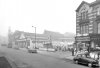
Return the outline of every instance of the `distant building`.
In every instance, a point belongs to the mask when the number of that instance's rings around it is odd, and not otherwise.
[[[97,0],[91,3],[88,3],[84,1],[82,1],[82,2],[76,10],[76,35],[75,39],[77,46],[78,49],[79,47],[83,48],[87,47],[92,48],[96,48],[96,46],[99,46],[100,48],[100,0]]]
[[[36,40],[35,39],[35,34],[34,33],[30,33],[21,31],[15,31],[12,36],[13,36],[13,40],[11,41],[13,41],[13,45],[17,45],[19,47],[24,48],[28,48],[29,47],[34,48],[40,45],[43,46],[42,44],[49,42],[49,41],[48,37],[47,37],[42,34],[36,34]],[[34,45],[36,44],[37,46]],[[36,43],[34,42],[36,41]]]
[[[48,31],[44,31],[44,33],[42,34],[36,34],[36,40],[35,39],[35,33],[32,33],[20,31],[16,30],[13,34],[11,34],[10,38],[12,39],[9,39],[12,44],[12,47],[16,46],[20,48],[33,48],[38,47],[36,48],[43,47],[49,47],[58,46],[62,46],[67,45],[66,42],[70,42],[68,43],[73,42],[70,40],[74,40],[72,38],[68,38],[62,34],[56,32]],[[36,41],[36,43],[34,42]],[[34,45],[36,44],[36,46]]]

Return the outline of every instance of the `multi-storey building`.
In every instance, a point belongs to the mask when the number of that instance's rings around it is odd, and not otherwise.
[[[100,0],[97,0],[91,3],[88,3],[84,1],[82,1],[82,2],[76,10],[76,35],[75,39],[77,46],[78,50],[80,47],[85,48],[83,47],[88,47],[93,48],[100,47]]]

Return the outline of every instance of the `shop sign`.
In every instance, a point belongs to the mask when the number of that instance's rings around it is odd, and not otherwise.
[[[90,41],[90,37],[76,37],[76,41]]]

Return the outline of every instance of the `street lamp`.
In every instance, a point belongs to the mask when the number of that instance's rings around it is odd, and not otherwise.
[[[36,28],[37,27],[31,26],[35,28],[35,50],[36,48]]]

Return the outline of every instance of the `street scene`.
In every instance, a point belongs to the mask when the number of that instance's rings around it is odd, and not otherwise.
[[[1,0],[0,3],[1,3],[0,8],[0,68],[100,68],[100,0],[81,0],[77,1],[73,0],[68,1],[64,0],[8,0],[10,1],[5,0]]]
[[[80,68],[89,68],[87,66],[79,65],[77,65],[72,62],[72,58],[70,57],[70,59],[69,56],[71,56],[71,53],[70,52],[66,53],[64,53],[64,54],[60,52],[61,53],[54,53],[50,52],[38,51],[38,54],[33,54],[26,52],[28,51],[23,50],[19,50],[11,49],[4,47],[0,47],[0,52],[2,52],[1,55],[4,55],[8,58],[12,60],[10,61],[14,61],[12,62],[16,63],[17,67],[22,68],[76,68],[74,67],[78,68],[82,67]],[[63,57],[67,57],[69,58],[65,58]],[[65,55],[66,54],[68,55]]]

